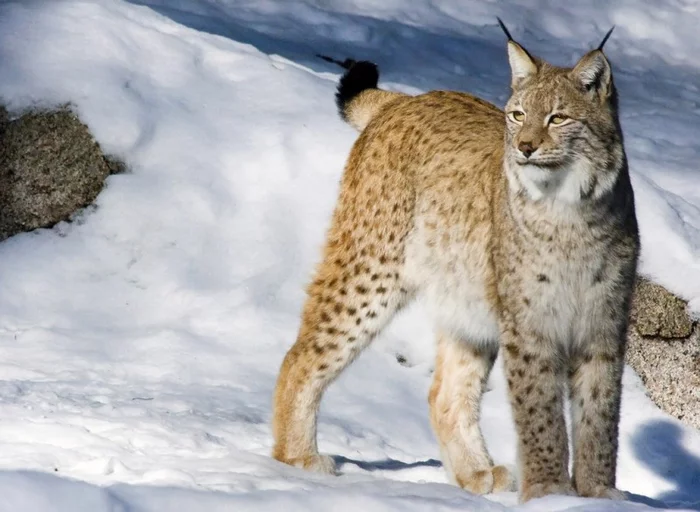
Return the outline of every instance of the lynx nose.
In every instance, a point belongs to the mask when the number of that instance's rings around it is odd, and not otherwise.
[[[523,141],[518,144],[518,148],[521,153],[527,158],[528,158],[539,148],[534,145],[532,141]]]

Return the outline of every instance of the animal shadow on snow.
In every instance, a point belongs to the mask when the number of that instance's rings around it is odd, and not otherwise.
[[[674,508],[680,508],[700,511],[700,458],[687,450],[681,445],[684,433],[679,425],[670,421],[653,421],[640,427],[634,435],[632,439],[633,450],[638,461],[663,479],[673,484],[675,488],[660,495],[655,500],[634,494],[630,496],[631,501],[643,503],[653,507]]]
[[[340,456],[334,456],[333,458],[338,468],[342,470],[343,466],[349,464],[354,465],[365,471],[398,471],[421,467],[441,468],[442,464],[439,460],[433,459],[408,463],[392,459],[379,460],[375,461],[361,461]]]
[[[496,23],[495,14],[491,26],[471,34],[459,33],[459,23],[439,33],[432,29],[400,22],[341,12],[329,13],[321,9],[310,14],[309,19],[299,18],[284,12],[258,13],[251,20],[243,14],[244,9],[226,9],[211,1],[203,12],[198,8],[199,4],[183,0],[175,7],[163,5],[163,0],[125,0],[132,4],[149,8],[177,23],[196,30],[252,45],[265,54],[278,55],[317,71],[341,72],[338,67],[318,59],[319,53],[342,59],[348,57],[375,61],[382,71],[382,80],[411,86],[420,90],[447,89],[467,91],[502,106],[509,96],[510,71],[505,50],[505,37]],[[645,84],[643,100],[676,101],[676,85],[700,78],[700,74],[695,67],[672,64],[640,55],[624,57],[625,66],[616,67],[616,81],[619,89],[624,124],[626,102],[639,95],[639,83]],[[602,33],[591,33],[589,40],[574,43],[532,36],[544,27],[537,13],[527,8],[515,9],[512,15],[528,26],[528,32],[521,40],[533,53],[554,63],[565,65],[563,57],[579,55],[597,44]],[[319,26],[314,15],[342,23],[340,34],[336,25]]]
[[[356,35],[349,41],[338,35],[337,30],[321,29],[310,21],[291,17],[282,13],[270,14],[269,19],[259,16],[255,22],[236,17],[236,13],[212,7],[209,12],[198,12],[184,3],[175,8],[161,5],[161,0],[126,0],[133,4],[146,7],[180,24],[199,31],[225,37],[235,41],[250,44],[266,55],[278,55],[318,72],[341,71],[335,64],[330,64],[317,57],[319,53],[342,59],[349,57],[375,61],[381,69],[383,81],[406,84],[423,90],[440,89],[465,89],[498,103],[504,103],[508,97],[509,70],[505,48],[505,38],[493,19],[493,30],[489,38],[450,33],[435,33],[427,29],[392,20],[384,20],[356,14],[333,13],[333,21],[342,21],[343,29]],[[422,62],[422,73],[416,73],[416,61]],[[265,32],[268,25],[273,27],[274,35]],[[329,97],[328,108],[334,108],[333,99]],[[457,61],[462,71],[454,71]]]

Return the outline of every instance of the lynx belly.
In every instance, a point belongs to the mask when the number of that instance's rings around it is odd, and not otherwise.
[[[465,341],[478,344],[491,343],[498,343],[499,334],[496,314],[486,297],[487,253],[482,243],[466,243],[459,232],[451,232],[447,229],[434,231],[419,225],[413,233],[407,246],[406,263],[406,276],[419,292],[419,298],[423,303],[432,318],[436,329],[450,334]],[[486,240],[486,237],[475,236],[475,240]]]

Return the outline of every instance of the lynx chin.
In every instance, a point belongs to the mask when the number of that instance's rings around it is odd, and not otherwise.
[[[439,443],[443,465],[452,481],[470,492],[482,494],[519,488],[521,502],[553,493],[619,499],[625,495],[615,488],[621,385],[628,316],[639,251],[639,236],[611,68],[601,46],[584,55],[572,68],[556,67],[530,54],[507,34],[512,93],[504,110],[464,92],[438,91],[412,96],[377,89],[378,71],[373,63],[348,61],[336,95],[341,117],[361,132],[348,158],[321,262],[309,287],[298,338],[284,359],[276,386],[273,418],[274,458],[291,465],[329,474],[335,472],[333,459],[318,452],[316,437],[317,415],[324,389],[352,362],[402,307],[420,295],[431,313],[436,332],[437,350],[434,378],[429,394],[430,419]],[[500,346],[518,438],[518,479],[504,465],[494,465],[479,428],[480,400]],[[569,474],[569,453],[563,403],[567,393],[571,403],[573,471]]]

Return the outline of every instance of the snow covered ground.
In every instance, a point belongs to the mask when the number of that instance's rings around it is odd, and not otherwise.
[[[507,97],[508,74],[504,38],[494,20],[501,15],[528,50],[565,65],[593,46],[613,23],[618,26],[606,49],[615,67],[643,237],[643,270],[690,300],[694,311],[700,312],[700,45],[697,30],[698,0],[584,0],[569,3],[532,0],[23,0],[0,2],[0,97],[14,108],[71,102],[105,149],[125,160],[133,172],[111,177],[97,204],[69,223],[12,238],[0,246],[0,512],[213,511],[357,511],[644,510],[648,507],[700,510],[700,434],[662,413],[645,396],[640,382],[630,369],[625,373],[618,483],[631,497],[625,504],[554,496],[518,507],[513,492],[476,498],[446,483],[428,421],[426,401],[433,350],[431,331],[419,307],[411,308],[331,389],[323,405],[319,429],[321,450],[337,456],[343,476],[326,478],[282,465],[269,458],[271,394],[279,364],[295,337],[304,286],[317,259],[344,161],[357,134],[337,118],[332,98],[339,70],[315,57],[316,53],[372,59],[381,65],[385,87],[411,92],[440,88],[468,90],[502,105]],[[496,461],[514,465],[515,442],[501,371],[496,371],[485,399],[483,428]],[[410,367],[396,364],[397,351],[408,359]]]

